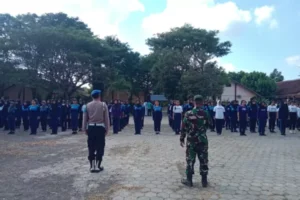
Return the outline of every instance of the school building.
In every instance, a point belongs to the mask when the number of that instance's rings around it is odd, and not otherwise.
[[[240,102],[242,100],[249,102],[253,97],[260,96],[259,94],[239,83],[234,81],[231,81],[230,84],[225,85],[221,97],[221,101],[226,101],[230,102],[234,100],[236,100]]]

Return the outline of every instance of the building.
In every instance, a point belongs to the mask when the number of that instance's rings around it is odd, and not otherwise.
[[[254,97],[261,96],[252,90],[246,87],[241,84],[234,81],[231,81],[231,83],[225,86],[224,87],[223,92],[221,96],[221,100],[223,101],[227,101],[232,102],[230,101],[236,100],[240,102],[242,100],[244,100],[248,102]]]
[[[2,91],[1,92],[2,96],[6,99],[11,99],[15,100],[19,99],[23,101],[31,101],[33,98],[33,92],[31,88],[21,86],[17,85],[12,85],[6,88]]]
[[[277,90],[276,94],[277,98],[282,99],[300,99],[300,79],[295,79],[297,80],[293,80],[278,82],[277,85]]]

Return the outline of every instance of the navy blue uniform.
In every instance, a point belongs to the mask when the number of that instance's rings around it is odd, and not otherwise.
[[[258,114],[259,128],[259,134],[261,135],[265,135],[265,129],[268,117],[267,107],[262,105],[261,105],[258,110]]]
[[[142,124],[142,120],[144,116],[145,112],[145,108],[139,104],[137,105],[135,105],[133,110],[133,114],[135,127],[135,134],[141,134]]]
[[[289,115],[289,110],[287,104],[283,104],[279,107],[278,116],[280,127],[281,135],[285,135],[286,128],[287,124],[287,122]]]
[[[71,124],[71,129],[72,127],[73,134],[77,132],[78,128],[78,120],[80,113],[80,105],[78,104],[71,104],[70,107]]]
[[[83,117],[83,113],[82,108],[84,104],[80,103],[79,106],[80,104],[79,113],[78,126],[80,132],[82,129],[82,125]]]
[[[68,108],[66,104],[62,104],[60,107],[61,113],[60,119],[60,123],[62,131],[62,132],[66,131],[67,127],[67,117],[68,119],[69,112]]]
[[[37,133],[38,124],[38,120],[40,112],[39,107],[38,105],[30,105],[29,108],[29,115],[30,125],[31,133],[32,135],[36,135]]]
[[[49,112],[50,110],[48,105],[42,105],[40,108],[40,119],[42,131],[46,132],[47,130],[47,124],[49,116]]]
[[[4,125],[2,117],[2,113],[4,105],[4,102],[0,101],[0,128],[3,128]]]
[[[112,105],[112,114],[111,112],[112,117],[113,129],[113,133],[116,134],[120,131],[120,119],[122,114],[121,105],[118,103]]]
[[[231,104],[230,107],[230,114],[231,128],[231,132],[237,132],[237,119],[238,105],[234,104]]]
[[[9,134],[14,134],[15,130],[16,120],[16,115],[17,109],[15,105],[10,105],[8,109],[8,113],[7,118],[8,118],[9,130],[10,130]]]
[[[245,135],[245,131],[247,126],[247,122],[248,110],[247,106],[241,106],[243,105],[239,106],[238,110],[239,114],[239,119],[240,135]]]
[[[129,123],[130,114],[131,110],[131,105],[129,104],[124,104],[124,113],[125,121],[125,125],[126,127]]]
[[[169,125],[173,130],[173,108],[174,104],[168,104],[168,115]]]
[[[22,119],[23,123],[24,131],[28,131],[29,129],[29,105],[23,105],[22,108]]]
[[[256,126],[258,113],[258,106],[256,104],[252,104],[249,106],[249,110],[250,124],[250,132],[255,133]]]
[[[2,109],[2,121],[4,128],[5,131],[9,130],[8,117],[7,119],[8,115],[8,110],[9,106],[7,102],[5,102]]]
[[[227,105],[225,108],[225,124],[226,130],[227,130],[231,129],[230,116],[230,105]]]
[[[52,134],[57,134],[59,119],[61,115],[60,112],[60,108],[58,104],[52,104],[50,110],[50,116],[51,124]]]
[[[209,107],[208,105],[208,110],[211,118],[211,122],[212,122],[210,126],[211,131],[214,132],[215,130],[214,131],[215,127],[215,121],[214,117],[215,115],[214,110],[214,106],[210,105]]]
[[[22,114],[22,106],[20,101],[19,101],[16,106],[16,128],[20,128],[21,124]]]
[[[153,116],[154,126],[154,130],[156,133],[157,134],[159,133],[161,128],[162,112],[162,107],[160,106],[155,106],[154,104],[153,109]]]

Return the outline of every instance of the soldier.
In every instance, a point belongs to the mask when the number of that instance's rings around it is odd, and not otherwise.
[[[192,110],[187,112],[184,117],[182,125],[182,129],[180,139],[180,145],[184,148],[185,138],[187,136],[186,149],[186,160],[187,164],[186,171],[187,179],[182,179],[182,184],[192,187],[193,185],[192,178],[194,171],[194,166],[195,160],[197,155],[200,162],[200,174],[202,177],[202,186],[207,187],[208,162],[208,141],[206,133],[207,129],[211,123],[211,118],[209,115],[208,111],[203,110],[202,105],[203,107],[203,99],[201,95],[196,95],[194,98],[195,106]]]
[[[105,137],[109,131],[109,119],[108,108],[106,104],[100,100],[100,96],[101,92],[100,90],[93,90],[91,94],[93,101],[87,104],[84,108],[83,112],[83,116],[82,127],[88,137],[88,146],[89,154],[88,159],[90,163],[90,172],[99,172],[105,170],[101,166],[103,154],[104,154],[105,142]]]

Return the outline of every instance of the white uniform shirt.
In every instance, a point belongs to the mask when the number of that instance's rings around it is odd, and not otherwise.
[[[177,105],[173,106],[173,113],[182,113],[183,111],[183,110],[182,106],[175,106]]]
[[[272,106],[273,105],[269,105],[267,108],[267,111],[270,112],[277,112],[278,110],[276,105]]]
[[[215,113],[215,119],[224,119],[225,108],[223,106],[219,105],[218,105],[216,106],[215,106],[213,110]]]
[[[296,107],[298,106],[290,105],[289,108],[289,112],[292,113],[297,113],[298,108]]]

